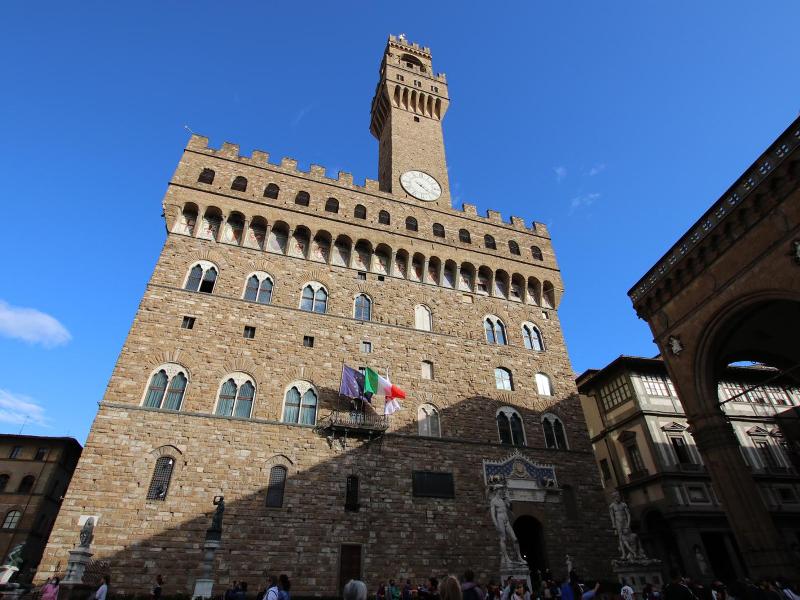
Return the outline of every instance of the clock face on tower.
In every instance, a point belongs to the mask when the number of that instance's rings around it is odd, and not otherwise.
[[[415,198],[424,201],[433,201],[437,199],[441,196],[442,190],[440,185],[436,179],[427,173],[420,171],[413,170],[403,173],[400,177],[400,181],[405,191]]]

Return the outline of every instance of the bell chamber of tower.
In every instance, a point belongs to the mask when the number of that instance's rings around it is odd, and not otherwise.
[[[442,127],[442,120],[449,104],[447,84],[445,74],[434,74],[430,49],[407,41],[403,35],[389,37],[381,65],[379,82],[372,102],[370,131],[379,141],[379,189],[404,199],[450,208],[450,194]]]

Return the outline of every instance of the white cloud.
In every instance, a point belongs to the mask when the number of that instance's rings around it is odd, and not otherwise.
[[[28,423],[46,427],[50,426],[48,420],[45,416],[45,409],[29,397],[19,394],[15,394],[4,389],[0,389],[0,422],[18,425]]]
[[[556,166],[558,167],[553,167],[553,171],[556,176],[556,180],[559,184],[567,175],[567,168],[564,166]]]
[[[593,176],[597,175],[602,172],[606,169],[606,164],[604,163],[600,163],[595,165],[589,170],[588,174],[589,176]]]
[[[588,193],[586,194],[582,194],[573,198],[570,203],[570,209],[569,213],[572,214],[577,210],[582,208],[591,206],[597,199],[601,197],[601,193]]]
[[[65,344],[71,339],[71,335],[65,327],[55,318],[47,314],[31,308],[13,307],[0,299],[0,334],[7,337],[21,339],[30,343],[38,343],[48,348]]]

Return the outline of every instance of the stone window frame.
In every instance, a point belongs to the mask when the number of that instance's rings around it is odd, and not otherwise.
[[[420,373],[421,379],[426,380],[434,380],[434,364],[432,360],[426,359],[420,360]],[[426,365],[429,369],[427,373],[425,369]]]
[[[181,288],[186,291],[213,294],[221,273],[219,266],[215,262],[203,259],[192,262],[187,271]],[[195,290],[189,290],[187,287],[192,271],[196,266],[200,266],[202,270],[199,287]],[[200,288],[205,278],[207,272],[213,268],[216,272],[215,280],[211,291],[207,292],[200,292]]]
[[[495,422],[500,442],[503,444],[498,419],[501,413],[507,418],[509,425],[509,431],[512,441],[511,445],[514,447],[527,447],[528,445],[526,432],[522,416],[516,408],[506,405],[497,409],[495,415]],[[511,420],[514,415],[519,419],[521,425],[522,437],[523,437],[521,446],[514,443],[513,438],[513,430],[511,427]]]
[[[15,505],[9,508],[4,514],[2,522],[0,522],[0,530],[7,531],[13,531],[18,529],[24,515],[24,511],[23,507]],[[9,527],[6,525],[12,513],[18,513],[13,522],[13,526]]]
[[[293,425],[316,426],[320,411],[321,397],[319,390],[314,384],[306,380],[294,380],[284,388],[279,419],[282,424]],[[316,396],[316,406],[314,416],[314,423],[310,424],[304,424],[299,421],[302,408],[302,398],[308,390],[312,390]],[[287,396],[288,393],[293,387],[297,388],[300,395],[300,405],[298,411],[298,422],[293,422],[284,420]]]
[[[191,379],[190,372],[185,366],[178,363],[169,362],[171,363],[162,363],[152,370],[146,380],[145,387],[140,402],[139,406],[156,410],[167,410],[172,411],[173,409],[162,408],[174,377],[181,373],[183,374],[187,381],[181,399],[180,407],[173,412],[179,412],[183,406]],[[146,407],[145,404],[153,377],[163,369],[168,377],[165,389],[159,407]]]
[[[271,274],[265,271],[258,270],[248,273],[244,280],[244,286],[242,292],[241,298],[246,301],[261,304],[271,304],[275,291],[276,284],[275,279]],[[249,280],[249,279],[254,276],[258,278],[259,284],[258,290],[256,296],[256,300],[247,300],[245,297]],[[261,286],[267,278],[272,284],[272,289],[270,293],[270,301],[265,303],[258,300],[261,292]]]
[[[297,474],[298,470],[294,461],[289,457],[284,454],[275,454],[264,462],[264,471],[267,482],[264,488],[265,497],[264,498],[264,506],[269,510],[281,510],[287,507],[287,497],[288,483],[291,476]],[[281,506],[269,506],[267,502],[269,490],[269,480],[273,467],[284,467],[286,474],[283,486],[282,502]]]
[[[553,429],[553,432],[555,444],[553,447],[547,446],[547,443],[545,439],[545,445],[548,449],[563,450],[569,450],[570,446],[565,426],[563,420],[557,415],[551,412],[547,412],[542,414],[540,419],[544,433],[545,421],[549,422]],[[560,425],[563,436],[564,445],[563,449],[559,444],[558,436],[556,433],[556,422]]]
[[[544,352],[547,350],[541,330],[536,324],[530,321],[525,321],[521,324],[521,328],[523,337],[523,344],[526,348],[535,352]],[[532,345],[530,349],[525,344],[527,338],[526,334],[529,333],[525,330],[530,329],[531,339],[534,334],[538,334],[538,339],[542,348],[538,350]]]
[[[425,402],[418,407],[417,410],[418,435],[424,437],[433,437],[442,438],[441,427],[441,412],[432,402]],[[430,419],[433,414],[436,418],[436,430],[435,434],[431,425],[430,427]],[[428,425],[426,428],[426,421]]]
[[[312,280],[304,282],[301,286],[301,296],[297,307],[302,311],[317,314],[327,314],[331,296],[331,295],[327,286],[317,281]],[[306,310],[302,308],[302,303],[303,299],[302,295],[305,289],[310,286],[311,287],[314,295],[314,297],[311,310]],[[326,294],[325,311],[321,312],[314,311],[314,307],[316,306],[316,294],[320,289],[324,290]]]
[[[494,375],[495,389],[502,391],[514,391],[515,387],[513,374],[511,370],[503,366],[496,366],[493,371]],[[508,387],[500,387],[499,385],[501,382],[505,385],[505,378],[502,377],[503,374],[507,375]],[[501,375],[500,379],[497,375]]]
[[[251,419],[255,410],[258,393],[258,386],[255,377],[244,371],[233,371],[220,379],[216,394],[216,398],[212,414],[219,417],[243,419]],[[230,415],[221,415],[217,413],[219,405],[222,388],[227,381],[233,379],[237,389],[235,398]],[[250,413],[247,417],[236,416],[236,408],[239,398],[239,393],[243,384],[249,382],[254,388],[252,403]]]
[[[353,318],[358,321],[363,322],[373,321],[374,306],[375,304],[373,297],[365,292],[358,292],[353,295]],[[366,299],[368,303],[368,316],[366,319],[362,319],[357,316],[357,304],[358,300],[362,297]]]
[[[498,316],[494,314],[487,314],[482,317],[482,322],[484,330],[484,339],[487,344],[503,346],[509,345],[508,329],[504,321]],[[492,329],[493,341],[488,340],[486,324],[487,320],[491,323]],[[504,341],[503,343],[498,342],[497,330],[498,326],[500,327],[503,335]]]
[[[534,375],[534,379],[536,386],[537,394],[540,396],[551,397],[555,396],[555,392],[553,384],[552,379],[548,374],[540,371]],[[540,377],[544,378],[546,380],[547,386],[549,393],[543,393],[542,388]]]
[[[711,505],[713,502],[711,494],[705,484],[687,484],[683,486],[686,497],[687,504],[692,505]],[[692,490],[700,490],[705,499],[701,500],[691,498]]]
[[[414,306],[414,329],[421,331],[429,331],[429,332],[433,330],[433,313],[430,307],[427,304],[421,303]],[[427,327],[419,327],[418,316],[420,309],[425,311],[426,315],[427,323]]]
[[[170,494],[170,490],[174,490],[173,484],[180,475],[183,464],[183,451],[175,445],[171,444],[165,444],[151,450],[148,454],[151,460],[147,462],[148,468],[145,490],[145,500],[147,504],[156,503],[160,505],[174,498],[174,494]],[[171,473],[166,495],[163,499],[148,499],[147,495],[157,460],[162,457],[173,458],[173,468]]]

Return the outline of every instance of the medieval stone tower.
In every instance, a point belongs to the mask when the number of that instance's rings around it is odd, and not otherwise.
[[[452,209],[441,124],[449,103],[446,78],[434,73],[430,50],[392,35],[386,46],[369,126],[379,143],[378,178],[358,186],[348,172],[329,179],[323,166],[300,172],[292,158],[272,162],[264,151],[243,157],[232,143],[212,150],[206,138],[192,135],[163,199],[167,238],[116,365],[36,578],[63,572],[83,516],[96,516],[94,558],[107,564],[116,592],[146,592],[157,572],[166,575],[165,594],[188,593],[199,572],[202,542],[216,495],[224,495],[226,506],[216,577],[220,592],[234,578],[260,587],[264,571],[289,573],[296,593],[338,594],[347,578],[361,576],[372,589],[388,577],[419,579],[472,569],[484,580],[499,577],[500,549],[488,510],[487,483],[497,479],[507,481],[522,553],[531,566],[563,576],[565,552],[584,575],[602,576],[610,565],[596,551],[614,545],[557,312],[563,285],[546,227],[492,211],[479,216],[474,205]],[[381,398],[363,407],[338,394],[343,365],[375,368],[407,392],[401,411],[385,417]]]

